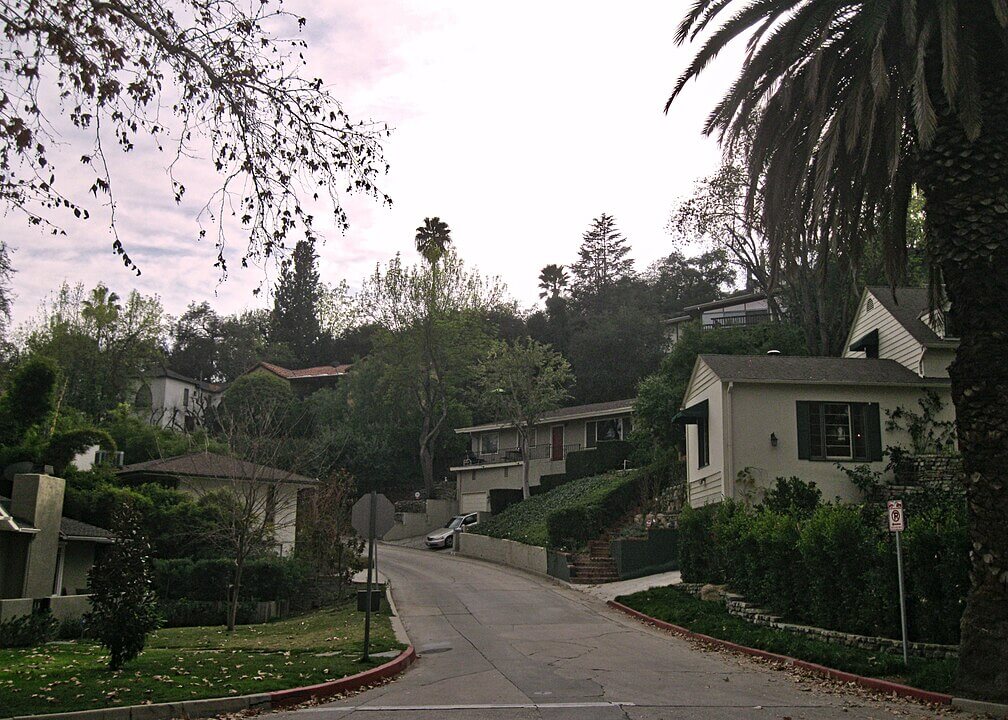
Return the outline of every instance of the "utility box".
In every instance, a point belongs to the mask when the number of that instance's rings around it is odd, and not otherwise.
[[[367,611],[368,594],[367,590],[362,590],[357,592],[357,611],[362,612]],[[381,608],[381,603],[382,591],[378,590],[371,590],[371,605],[370,610],[377,613]]]

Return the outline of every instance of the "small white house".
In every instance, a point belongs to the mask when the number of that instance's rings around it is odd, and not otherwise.
[[[947,368],[955,353],[956,341],[944,333],[943,323],[931,321],[925,289],[868,287],[861,297],[844,357],[793,357],[776,354],[755,356],[702,355],[697,358],[677,421],[686,425],[688,499],[693,508],[725,499],[756,499],[779,478],[793,476],[816,483],[826,499],[858,500],[859,492],[837,465],[868,465],[875,471],[886,472],[883,450],[889,446],[909,446],[909,436],[886,428],[887,414],[898,408],[919,411],[919,400],[932,391],[944,402],[939,421],[954,420]]]
[[[191,378],[164,367],[160,367],[152,371],[140,381],[134,395],[134,411],[152,425],[183,431],[191,430],[204,424],[205,413],[220,402],[224,389],[222,385]]]

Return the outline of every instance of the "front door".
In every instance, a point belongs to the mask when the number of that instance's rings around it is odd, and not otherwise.
[[[553,426],[551,430],[551,460],[556,461],[564,459],[563,453],[564,439],[564,426]]]

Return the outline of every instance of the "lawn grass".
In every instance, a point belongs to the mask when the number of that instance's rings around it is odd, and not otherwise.
[[[49,643],[37,648],[0,650],[0,717],[79,710],[99,707],[175,701],[256,693],[312,684],[342,677],[388,661],[385,657],[362,663],[364,615],[348,604],[262,625],[239,626],[232,635],[222,626],[162,629],[148,638],[146,651],[120,671],[112,673],[106,667],[108,655],[99,645],[88,641]],[[371,649],[375,653],[404,647],[395,640],[387,612],[372,616]]]
[[[622,472],[582,478],[566,482],[552,490],[511,505],[499,514],[479,523],[470,531],[488,536],[513,540],[531,545],[546,547],[549,543],[547,517],[554,511],[580,505],[590,505],[598,501],[617,486],[632,481],[631,477]]]
[[[784,630],[765,627],[729,614],[722,603],[703,601],[676,587],[669,586],[618,597],[617,601],[649,616],[684,627],[692,631],[739,644],[804,660],[860,675],[893,681],[936,692],[951,693],[957,664],[955,659],[928,659],[911,657],[909,667],[904,667],[901,654],[885,651],[871,651],[811,638]]]

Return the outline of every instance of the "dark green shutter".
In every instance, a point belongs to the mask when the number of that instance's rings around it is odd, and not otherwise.
[[[881,461],[883,457],[879,408],[879,403],[867,403],[865,406],[865,430],[867,443],[868,461]]]
[[[811,459],[810,427],[810,407],[811,403],[807,401],[796,401],[797,431],[798,459]]]

